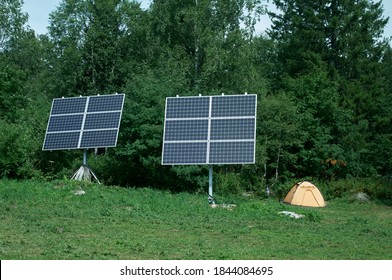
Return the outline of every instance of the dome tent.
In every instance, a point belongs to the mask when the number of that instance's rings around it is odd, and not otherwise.
[[[317,207],[325,207],[326,205],[322,195],[318,188],[314,185],[307,181],[303,181],[305,182],[300,182],[294,185],[286,196],[284,202],[294,205],[304,206]]]

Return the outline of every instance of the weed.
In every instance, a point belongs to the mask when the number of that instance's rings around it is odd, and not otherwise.
[[[310,212],[305,215],[306,219],[312,222],[320,222],[321,220],[321,216],[316,212]]]

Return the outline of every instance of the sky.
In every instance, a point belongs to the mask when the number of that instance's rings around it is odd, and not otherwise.
[[[54,11],[61,1],[62,0],[24,0],[23,11],[29,14],[29,26],[38,34],[43,34],[47,33],[47,27],[49,24],[49,13]],[[388,0],[383,0],[384,12],[384,17],[389,17],[390,19],[384,31],[384,37],[392,37],[392,1]],[[267,16],[263,16],[258,24],[257,23],[256,30],[258,32],[262,32],[270,26],[271,22]],[[140,0],[142,8],[147,8],[152,0]]]

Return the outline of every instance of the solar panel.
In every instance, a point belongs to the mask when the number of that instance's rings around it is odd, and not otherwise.
[[[211,125],[210,140],[253,140],[254,138],[255,118],[241,118],[239,119],[211,119]]]
[[[68,98],[54,99],[53,102],[52,107],[51,114],[56,115],[64,114],[83,113],[85,110],[86,103],[87,101],[87,97],[80,97],[78,98]]]
[[[121,111],[116,112],[106,113],[102,113],[86,114],[86,116],[84,126],[84,130],[97,129],[112,129],[110,128],[116,129],[118,128],[120,117],[121,119]]]
[[[83,119],[83,114],[79,114],[77,115],[53,115],[51,119],[50,120],[47,130],[49,132],[59,132],[66,131],[81,130]]]
[[[118,130],[116,129],[112,129],[114,130],[98,130],[100,131],[90,130],[91,131],[86,130],[83,132],[79,146],[79,148],[88,149],[86,148],[103,147],[108,147],[115,146]]]
[[[166,100],[165,121],[162,156],[162,165],[211,164],[242,164],[255,162],[256,107],[257,105],[257,95],[249,95],[245,95],[184,97],[168,97]]]
[[[215,118],[216,117],[244,117],[248,116],[253,117],[256,115],[256,104],[257,100],[256,95],[236,95],[228,96],[222,95],[224,96],[212,96],[212,108],[211,117]]]
[[[121,111],[123,106],[124,97],[124,93],[119,95],[113,95],[93,96],[89,97],[88,109],[87,112],[100,112],[117,111]]]
[[[78,144],[80,136],[80,132],[78,131],[76,132],[69,132],[51,133],[47,133],[45,139],[43,150],[54,150],[69,149],[73,149],[78,146]]]
[[[181,143],[169,142],[164,144],[165,145],[164,149],[163,164],[194,164],[192,165],[201,164],[205,164],[207,160],[207,142],[187,142]]]
[[[83,97],[63,98],[54,99],[53,101],[44,142],[42,150],[84,149],[106,147],[114,147],[117,143],[118,133],[125,96],[124,94],[117,94],[113,95],[103,95]]]
[[[168,98],[166,105],[166,117],[169,118],[209,118],[210,97],[182,97],[180,98]]]
[[[208,120],[168,120],[166,123],[166,128],[165,141],[190,141],[203,140],[207,139],[208,135]]]
[[[255,143],[252,141],[240,141],[236,142],[212,142],[210,145],[210,155],[209,164],[221,164],[250,163],[254,163],[254,149]]]

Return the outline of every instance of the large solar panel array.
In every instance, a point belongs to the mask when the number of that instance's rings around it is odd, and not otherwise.
[[[58,98],[53,100],[52,106],[44,142],[42,150],[86,149],[91,148],[112,147],[116,146],[119,128],[125,96],[124,94],[115,94],[113,95],[101,95],[84,97],[64,98]]]
[[[166,102],[165,121],[162,158],[162,165],[212,164],[242,164],[255,162],[256,106],[257,108],[257,95],[232,95],[210,96],[188,97],[167,97]]]

